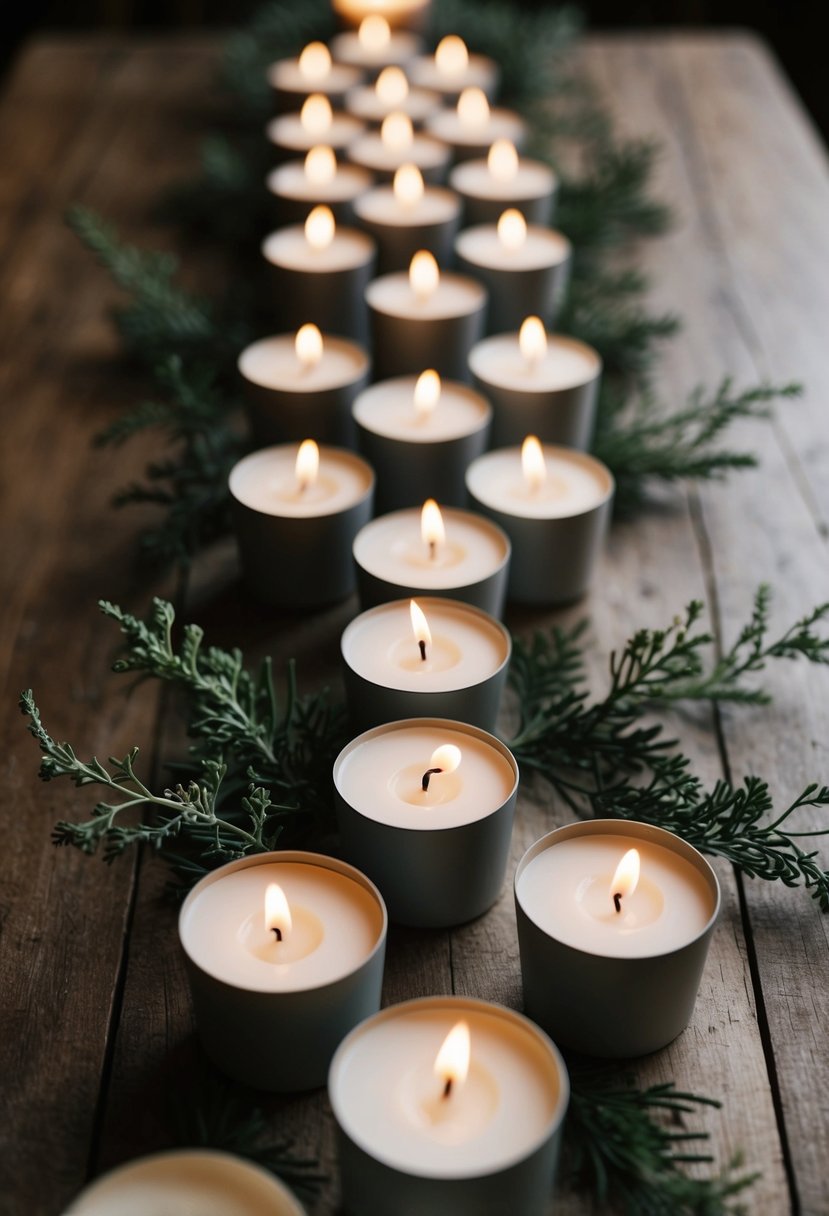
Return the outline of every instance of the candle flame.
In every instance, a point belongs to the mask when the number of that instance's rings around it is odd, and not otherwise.
[[[470,1060],[471,1046],[469,1027],[467,1021],[460,1021],[452,1029],[446,1037],[435,1059],[434,1072],[444,1085],[443,1094],[448,1099],[453,1086],[461,1086],[467,1078]]]
[[[487,158],[488,171],[493,178],[500,182],[510,182],[517,176],[519,165],[519,159],[515,146],[510,140],[502,138],[494,141],[489,150]]]
[[[640,856],[637,849],[633,848],[625,853],[621,859],[613,876],[610,889],[610,895],[616,907],[617,912],[621,910],[621,902],[623,898],[631,896],[634,892],[638,884],[640,872]]]
[[[443,519],[438,505],[434,499],[429,499],[424,502],[421,514],[421,536],[423,541],[428,547],[432,558],[436,557],[437,547],[445,542],[445,529]]]
[[[321,137],[330,130],[333,119],[333,112],[330,102],[326,96],[318,93],[308,95],[303,103],[300,113],[300,120],[303,131],[315,139]]]
[[[403,151],[411,148],[414,138],[414,133],[411,119],[403,112],[396,111],[384,117],[381,127],[381,140],[385,148],[394,151]]]
[[[306,177],[310,183],[316,186],[326,185],[332,181],[336,175],[337,167],[336,157],[332,148],[325,145],[319,145],[310,149],[305,158],[304,165],[304,170]]]
[[[488,100],[483,90],[477,87],[468,87],[463,90],[458,98],[457,109],[458,118],[462,127],[468,130],[475,130],[484,128],[490,121],[490,108]]]
[[[519,334],[519,346],[521,354],[531,367],[536,366],[545,356],[547,349],[547,337],[544,325],[540,318],[536,316],[530,316],[523,321]]]
[[[295,471],[298,490],[302,493],[317,480],[319,466],[319,448],[314,440],[306,439],[299,445],[295,466]]]
[[[405,207],[413,207],[422,199],[424,192],[424,184],[422,174],[417,166],[409,162],[400,166],[395,172],[393,182],[393,191],[396,202]]]
[[[295,349],[298,358],[304,369],[310,369],[319,363],[323,354],[323,341],[320,329],[315,325],[310,323],[301,326],[297,333],[295,341]]]
[[[376,82],[375,89],[378,100],[385,106],[393,107],[401,105],[407,98],[409,91],[409,84],[405,74],[399,66],[390,66],[383,69],[379,74]]]
[[[439,400],[441,393],[441,380],[437,371],[430,369],[421,373],[416,382],[414,390],[414,406],[418,418],[423,419],[430,417]]]
[[[451,744],[444,744],[435,749],[430,758],[429,764],[430,768],[438,769],[443,773],[449,773],[455,771],[461,763],[462,753],[459,747]]]
[[[305,222],[304,230],[306,239],[312,249],[320,251],[327,249],[333,242],[336,231],[334,215],[330,208],[324,205],[318,205],[311,210]]]
[[[547,474],[546,465],[541,445],[537,437],[533,435],[528,435],[523,442],[521,452],[522,469],[525,480],[532,492],[536,492],[544,482]]]
[[[511,208],[504,211],[499,218],[497,224],[497,232],[499,240],[504,249],[508,251],[515,251],[519,249],[525,244],[527,237],[527,226],[526,221],[522,213],[516,209]]]
[[[363,50],[371,54],[378,53],[387,47],[391,38],[391,32],[389,24],[384,16],[374,13],[366,16],[360,24],[358,31],[359,43]]]
[[[429,251],[421,250],[414,254],[410,264],[409,273],[409,280],[412,291],[418,300],[424,301],[430,298],[438,288],[440,279],[440,272],[434,256]]]
[[[324,43],[316,41],[308,44],[301,52],[298,62],[300,72],[306,81],[322,81],[330,71],[332,62],[330,52]]]
[[[415,600],[410,600],[410,619],[415,640],[421,651],[421,656],[425,661],[426,655],[426,648],[431,645],[432,641],[431,633],[426,616]]]
[[[289,905],[284,892],[277,883],[269,883],[265,891],[264,906],[264,926],[267,933],[276,931],[277,940],[279,941],[290,932],[292,925],[292,919]]]
[[[449,76],[457,76],[466,71],[469,61],[468,47],[460,36],[450,34],[443,37],[437,46],[435,53],[436,65],[440,73]]]

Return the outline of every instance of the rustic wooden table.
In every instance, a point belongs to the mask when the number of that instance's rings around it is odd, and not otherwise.
[[[191,1016],[171,908],[159,900],[164,875],[151,858],[126,857],[111,867],[50,845],[52,822],[91,800],[62,784],[38,785],[36,750],[14,705],[20,689],[33,685],[52,732],[91,753],[121,751],[137,740],[158,764],[170,727],[162,698],[149,686],[129,697],[107,668],[117,639],[94,610],[99,595],[142,609],[150,592],[130,564],[137,515],[111,513],[110,494],[139,471],[149,447],[95,453],[89,440],[137,390],[124,368],[105,311],[117,295],[60,221],[73,200],[100,209],[141,245],[169,244],[171,233],[150,227],[149,212],[162,186],[189,170],[211,114],[215,41],[81,39],[33,42],[13,70],[0,109],[3,241],[0,269],[3,429],[2,657],[7,679],[2,705],[3,836],[1,985],[4,1116],[0,1210],[16,1216],[58,1213],[89,1177],[120,1160],[169,1143],[164,1102],[193,1075]],[[588,609],[599,657],[640,624],[662,625],[692,597],[705,598],[723,640],[731,640],[761,579],[776,586],[775,616],[786,622],[829,594],[826,543],[829,520],[826,322],[829,311],[829,188],[824,151],[767,51],[745,34],[591,37],[583,53],[585,68],[605,92],[621,131],[662,141],[657,188],[678,214],[673,233],[642,250],[654,282],[653,304],[682,312],[686,327],[665,358],[661,389],[676,404],[699,382],[803,379],[806,399],[780,408],[773,423],[743,425],[738,439],[762,455],[762,466],[718,486],[678,491],[670,505],[615,529]],[[751,1202],[758,1213],[829,1212],[826,1153],[829,1148],[829,922],[803,892],[739,879],[719,865],[725,903],[692,1024],[674,1045],[637,1067],[641,1080],[666,1079],[724,1099],[724,1111],[707,1119],[721,1162],[743,1149],[747,1165],[763,1172]],[[829,690],[822,672],[791,664],[772,676],[777,706],[681,722],[706,779],[760,770],[781,797],[799,791],[807,778],[829,776]],[[451,991],[521,1004],[511,894],[486,917],[455,932],[392,934],[385,999]],[[311,621],[273,622],[246,605],[236,588],[232,554],[224,550],[198,567],[188,591],[187,614],[208,626],[212,640],[295,654],[308,681],[335,669],[336,638],[353,605]],[[332,1165],[332,1124],[322,1095],[281,1104],[300,1145]],[[523,796],[515,836],[514,856],[565,813]],[[583,1214],[585,1201],[565,1195],[556,1210]],[[333,1182],[314,1210],[335,1210]]]

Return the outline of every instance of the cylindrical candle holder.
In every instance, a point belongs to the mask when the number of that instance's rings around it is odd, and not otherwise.
[[[419,299],[412,290],[408,274],[400,272],[375,279],[366,290],[373,350],[375,378],[379,380],[401,375],[418,374],[426,368],[433,368],[447,379],[469,380],[469,353],[483,333],[487,300],[486,290],[481,284],[467,276],[441,273],[439,287],[425,299]]]
[[[586,593],[610,523],[615,482],[608,468],[587,453],[545,445],[543,452],[549,468],[544,492],[532,492],[522,478],[520,449],[499,449],[480,456],[467,470],[466,483],[471,505],[497,523],[509,537],[512,550],[507,598],[524,604],[556,604],[574,601]]]
[[[464,227],[495,223],[506,208],[514,208],[522,213],[527,223],[543,227],[551,224],[559,184],[555,173],[545,163],[521,157],[514,170],[497,177],[490,170],[486,159],[471,159],[458,164],[450,171],[449,184],[460,196],[464,210]]]
[[[234,465],[229,480],[233,519],[244,579],[258,600],[286,609],[319,607],[346,599],[355,589],[355,573],[351,550],[356,535],[372,516],[374,477],[370,466],[352,452],[325,447],[320,450],[320,472],[315,486],[299,491],[294,470],[297,452],[295,445],[282,445],[253,452]]]
[[[394,33],[404,30],[422,34],[428,29],[431,15],[431,0],[386,0],[382,7],[382,13]],[[347,29],[360,26],[365,17],[378,13],[377,0],[332,0],[332,8],[342,28]]]
[[[430,594],[471,604],[496,617],[502,616],[507,590],[511,552],[510,542],[504,529],[485,516],[454,508],[445,508],[442,513],[446,539],[433,546],[423,541],[422,510],[409,508],[376,517],[357,534],[353,548],[361,606],[365,608],[401,598]]]
[[[456,70],[447,70],[439,64],[434,55],[419,56],[407,66],[407,75],[414,85],[439,92],[446,104],[455,104],[465,88],[481,88],[491,102],[497,95],[500,79],[500,69],[494,60],[483,55],[469,54],[465,64],[458,64]]]
[[[541,316],[552,326],[565,293],[572,256],[572,246],[566,238],[549,228],[532,227],[527,229],[526,237],[518,248],[508,248],[502,241],[494,224],[463,229],[455,239],[456,264],[459,270],[476,278],[484,284],[488,293],[487,333],[498,334],[518,331],[525,318],[530,315]]]
[[[357,397],[353,406],[358,448],[376,471],[375,512],[381,514],[422,504],[425,495],[447,506],[464,506],[466,502],[465,472],[470,463],[488,448],[492,410],[487,400],[466,385],[455,382],[444,382],[440,387],[440,399],[428,415],[419,415],[415,405],[419,380],[414,377],[400,377],[372,385]]]
[[[391,921],[422,928],[447,927],[467,922],[484,913],[499,897],[507,864],[518,785],[518,766],[506,745],[480,729],[450,720],[425,718],[387,724],[364,733],[347,745],[336,759],[333,770],[338,824],[344,857],[367,874],[383,893]],[[457,749],[457,755],[446,753],[450,764],[457,760],[456,770],[433,769],[432,762],[442,764],[445,748]]]
[[[318,205],[326,205],[331,209],[338,224],[354,225],[354,201],[373,185],[373,175],[369,172],[349,163],[338,163],[332,177],[320,182],[308,176],[304,160],[287,161],[272,171],[266,179],[267,188],[274,198],[275,220],[280,225],[303,224],[311,210]]]
[[[536,435],[541,441],[586,450],[592,438],[602,365],[601,358],[593,348],[578,340],[560,335],[550,335],[544,357],[532,363],[521,354],[518,333],[509,333],[486,338],[470,350],[469,362],[473,383],[491,402],[494,408],[492,446],[501,447],[521,443],[528,433]]]
[[[331,1058],[339,1042],[353,1027],[379,1009],[388,918],[381,894],[365,875],[338,859],[300,851],[284,851],[247,856],[206,875],[187,896],[179,916],[179,932],[186,959],[198,1032],[207,1055],[219,1069],[247,1085],[280,1092],[308,1089],[323,1084]],[[285,931],[266,928],[265,897],[271,882],[282,888],[293,921]],[[291,960],[280,965],[280,946]]]
[[[441,98],[439,94],[430,90],[410,88],[403,99],[395,98],[393,102],[386,101],[378,92],[377,86],[359,86],[350,91],[345,100],[346,111],[370,126],[378,129],[386,117],[391,113],[403,113],[410,119],[415,130],[422,128],[427,118],[441,108]]]
[[[423,1216],[533,1216],[548,1209],[570,1088],[566,1068],[555,1046],[540,1029],[514,1011],[467,997],[424,997],[389,1007],[356,1029],[338,1048],[329,1074],[329,1097],[337,1125],[344,1211],[347,1216],[386,1216],[390,1213]],[[467,1080],[456,1087],[447,1064],[447,1098],[442,1097],[442,1072],[435,1058],[459,1023],[465,1026],[470,1060]],[[442,1103],[454,1103],[454,1109],[444,1113]]]
[[[274,150],[277,164],[303,157],[314,147],[323,143],[341,156],[350,144],[364,133],[366,124],[357,116],[347,112],[333,113],[330,125],[322,132],[309,131],[302,119],[301,113],[280,114],[267,124],[266,135]]]
[[[519,150],[526,142],[528,133],[526,123],[515,111],[497,108],[491,110],[486,121],[479,123],[467,123],[455,109],[444,109],[431,115],[424,124],[425,132],[449,146],[455,163],[479,159],[486,156],[491,145],[497,140],[508,140]]]
[[[334,36],[330,41],[329,46],[334,61],[359,69],[372,79],[386,66],[406,67],[421,51],[423,43],[421,37],[402,29],[393,29],[387,41],[380,36],[375,42],[360,38],[358,30],[346,30]],[[394,22],[386,18],[391,26]]]
[[[345,96],[348,91],[361,83],[365,75],[362,69],[341,63],[332,63],[326,72],[312,75],[302,69],[298,58],[280,60],[270,65],[267,70],[267,79],[272,91],[276,113],[281,114],[299,111],[305,99],[312,94],[321,94],[327,97],[334,109],[342,108]]]
[[[614,819],[579,822],[555,830],[531,846],[518,865],[515,878],[515,901],[526,1013],[562,1045],[585,1054],[611,1059],[641,1056],[664,1047],[681,1033],[690,1020],[720,903],[719,885],[713,869],[699,852],[674,834],[647,824]],[[630,847],[641,853],[641,879],[632,896],[620,898],[618,914],[612,901],[613,868]],[[668,928],[650,938],[642,931],[650,926],[635,923],[636,913],[626,911],[646,882],[640,919],[666,920],[672,899],[682,907]],[[615,919],[634,917],[614,942]],[[553,850],[574,845],[585,853],[570,851],[555,863]],[[584,931],[593,919],[600,932]],[[642,936],[637,947],[637,928]]]
[[[365,350],[356,343],[337,337],[325,337],[322,358],[312,366],[303,367],[296,354],[296,335],[286,334],[263,339],[246,348],[239,357],[238,366],[244,385],[246,409],[254,438],[259,445],[302,440],[308,437],[335,445],[354,446],[354,429],[351,409],[354,399],[369,381],[370,362]]]
[[[401,719],[417,717],[441,717],[468,723],[489,732],[494,730],[511,655],[511,637],[502,624],[486,613],[465,603],[432,597],[419,597],[417,601],[432,632],[432,641],[421,652],[412,630],[409,599],[383,604],[360,614],[346,627],[341,640],[347,708],[351,722],[358,731]]]
[[[353,339],[363,344],[368,341],[368,321],[365,290],[375,273],[376,261],[375,244],[371,237],[355,229],[338,228],[330,244],[321,250],[310,247],[302,226],[286,226],[271,234],[262,245],[262,252],[271,269],[275,320],[280,330],[297,330],[302,324],[313,322],[324,332]]]
[[[404,164],[414,164],[420,171],[425,182],[436,186],[445,183],[450,163],[450,150],[444,142],[427,134],[416,132],[411,142],[401,146],[390,146],[384,142],[380,133],[376,131],[370,131],[349,145],[347,152],[348,161],[352,166],[370,174],[380,183],[387,183],[392,181],[397,170]]]
[[[448,265],[452,260],[453,246],[460,221],[460,205],[454,192],[440,187],[427,187],[419,201],[406,205],[398,202],[392,186],[382,186],[369,191],[356,200],[354,208],[357,221],[376,243],[378,250],[378,273],[382,275],[407,269],[415,253],[422,249],[432,253],[439,265]]]

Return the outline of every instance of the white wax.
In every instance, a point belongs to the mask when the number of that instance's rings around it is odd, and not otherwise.
[[[495,224],[479,225],[463,230],[456,239],[455,245],[456,253],[471,263],[489,269],[518,272],[534,270],[556,266],[567,260],[571,252],[571,246],[566,237],[554,230],[537,226],[528,226],[525,243],[516,249],[508,249],[499,238]]]
[[[229,480],[229,489],[235,499],[251,509],[267,515],[303,518],[331,515],[347,510],[365,498],[373,484],[373,475],[367,463],[353,453],[321,445],[318,475],[314,483],[301,490],[297,483],[295,469],[298,444],[284,444],[261,449],[243,458],[232,469]]]
[[[392,173],[403,164],[412,163],[423,172],[438,169],[449,162],[449,150],[444,142],[416,132],[410,145],[402,148],[389,146],[384,143],[379,132],[371,132],[354,141],[347,150],[348,158],[353,164],[371,172],[381,172]]]
[[[311,77],[300,69],[298,58],[277,61],[267,68],[267,79],[272,88],[285,92],[292,92],[302,96],[317,93],[328,95],[335,94],[343,94],[349,89],[359,84],[363,78],[363,73],[360,69],[341,63],[332,63],[330,70],[323,77]]]
[[[457,96],[468,87],[480,87],[492,101],[498,82],[498,68],[494,61],[482,55],[470,54],[466,68],[459,72],[448,73],[439,69],[434,56],[422,56],[415,59],[408,67],[408,74],[412,82],[419,86],[437,91],[445,95]]]
[[[542,445],[547,471],[546,479],[536,488],[530,486],[523,474],[520,448],[504,448],[486,453],[471,463],[466,474],[467,488],[477,501],[494,510],[529,518],[552,519],[571,517],[592,510],[607,500],[614,487],[612,476],[603,464],[586,453],[554,445]]]
[[[366,300],[370,308],[396,317],[426,320],[438,320],[470,315],[484,307],[486,300],[486,292],[482,285],[470,277],[442,272],[437,289],[425,298],[418,297],[411,288],[408,270],[382,276],[372,281],[366,289]]]
[[[368,367],[368,357],[360,346],[345,339],[324,335],[323,340],[323,354],[318,362],[310,366],[303,365],[296,354],[294,333],[261,339],[244,349],[238,359],[239,372],[247,380],[262,387],[294,393],[307,393],[322,392],[351,384],[365,375]]]
[[[461,148],[472,147],[488,147],[498,139],[507,139],[517,146],[523,145],[526,138],[526,123],[515,111],[493,107],[487,121],[480,125],[463,123],[456,109],[443,109],[428,118],[425,125],[429,134],[453,146]]]
[[[361,966],[372,953],[381,935],[383,921],[381,909],[371,892],[348,877],[318,865],[293,862],[269,862],[233,871],[204,886],[183,911],[180,925],[181,941],[190,959],[205,972],[234,987],[261,992],[295,992],[332,983]],[[264,895],[270,882],[281,886],[291,910],[293,925],[280,942],[264,926]]]
[[[486,579],[503,566],[507,556],[507,542],[500,530],[484,517],[467,511],[442,508],[446,540],[436,546],[434,557],[421,537],[421,509],[414,508],[395,511],[372,520],[359,531],[354,543],[354,557],[358,564],[369,573],[390,583],[432,591],[468,586]]]
[[[213,1216],[303,1216],[304,1211],[288,1189],[263,1168],[223,1152],[192,1149],[158,1154],[127,1163],[92,1183],[67,1209],[65,1216]]]
[[[417,376],[393,378],[373,385],[358,395],[353,406],[353,415],[357,423],[367,430],[384,437],[416,443],[444,442],[477,432],[488,422],[492,412],[489,403],[479,394],[467,386],[457,382],[443,381],[437,406],[427,414],[419,415],[414,408],[414,395]]]
[[[311,148],[320,144],[324,144],[336,150],[344,149],[364,132],[365,124],[352,114],[336,112],[333,116],[331,126],[322,134],[312,134],[303,126],[299,112],[279,116],[270,121],[266,128],[267,138],[276,146],[297,154],[307,153]]]
[[[370,188],[374,182],[371,173],[357,165],[338,163],[334,177],[329,181],[322,183],[311,181],[305,171],[304,160],[288,162],[271,171],[266,180],[267,189],[274,195],[312,204],[333,204],[351,201]]]
[[[357,118],[372,123],[380,124],[387,115],[393,112],[401,112],[406,114],[414,125],[420,125],[441,107],[441,96],[434,91],[418,88],[411,88],[404,99],[393,104],[383,101],[378,95],[375,86],[361,86],[349,91],[344,102],[346,110]]]
[[[542,162],[520,158],[516,175],[508,180],[501,180],[490,173],[486,159],[467,160],[454,167],[450,175],[450,185],[461,194],[479,198],[503,201],[505,208],[511,203],[537,198],[552,193],[558,180],[552,170]]]
[[[337,62],[364,69],[381,69],[387,66],[401,66],[406,64],[418,55],[422,47],[422,39],[416,35],[406,31],[392,30],[390,41],[380,47],[366,47],[360,40],[358,30],[342,32],[331,39],[329,46],[333,59]]]
[[[459,214],[460,206],[457,196],[453,191],[440,187],[426,186],[420,199],[411,204],[402,203],[395,196],[393,185],[376,187],[363,195],[355,202],[355,214],[365,222],[392,227],[407,228],[436,225],[450,222]]]
[[[419,29],[428,15],[432,0],[332,0],[332,9],[342,20],[358,27],[365,17],[378,12],[384,16],[393,30],[411,25]]]
[[[543,1041],[532,1029],[504,1011],[448,1002],[443,1006],[438,998],[424,1007],[393,1007],[356,1030],[336,1058],[330,1079],[329,1093],[336,1118],[352,1141],[373,1157],[392,1168],[436,1178],[460,1178],[499,1171],[531,1154],[546,1138],[563,1102],[561,1078]],[[435,1058],[447,1034],[461,1018],[469,1024],[471,1047],[468,1079],[442,1101],[442,1081],[433,1072]]]
[[[689,861],[668,849],[627,835],[589,835],[562,840],[537,855],[525,867],[516,884],[516,897],[531,920],[550,936],[571,947],[602,956],[618,958],[642,958],[667,953],[689,944],[704,931],[715,911],[715,900],[703,876]],[[611,884],[619,861],[632,846],[639,850],[641,866],[639,883],[632,895],[623,898],[620,913],[616,913],[612,898]]]
[[[364,233],[352,228],[337,227],[332,242],[324,248],[318,249],[311,246],[306,238],[303,224],[282,227],[268,236],[262,244],[263,255],[272,265],[291,270],[312,273],[326,273],[346,271],[366,265],[374,254],[374,241]]]
[[[469,357],[469,368],[482,382],[514,391],[533,393],[562,390],[586,384],[597,377],[601,370],[601,360],[597,353],[586,344],[576,339],[559,335],[548,335],[546,352],[540,360],[530,361],[521,353],[518,334],[500,334],[483,340],[474,346]]]

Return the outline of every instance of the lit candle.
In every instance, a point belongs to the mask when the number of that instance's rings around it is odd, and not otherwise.
[[[392,186],[379,186],[363,195],[355,204],[355,214],[358,222],[378,243],[378,270],[382,274],[404,270],[419,250],[426,250],[440,263],[447,263],[452,258],[453,244],[460,220],[460,205],[454,192],[441,187],[425,186],[422,175],[416,165],[406,162],[395,172]]]
[[[281,60],[271,64],[267,71],[267,78],[273,92],[277,113],[298,111],[306,97],[312,94],[324,94],[335,106],[342,106],[346,91],[360,83],[364,75],[360,68],[341,63],[333,64],[329,48],[323,43],[318,41],[307,44],[297,58]]]
[[[254,437],[261,444],[291,440],[301,441],[310,432],[320,440],[350,446],[355,439],[351,409],[355,397],[368,384],[370,363],[366,350],[355,342],[321,333],[315,324],[305,324],[297,331],[263,339],[248,346],[239,356],[238,367],[244,383],[246,407]]]
[[[426,121],[425,128],[428,133],[450,145],[456,162],[476,159],[486,156],[491,144],[497,140],[508,140],[515,146],[521,147],[527,139],[527,129],[524,121],[515,111],[499,108],[491,108],[485,92],[479,87],[467,87],[459,95],[455,109],[445,109],[434,114]]]
[[[333,11],[343,24],[351,26],[359,26],[368,17],[381,13],[392,30],[402,29],[420,31],[428,26],[431,10],[431,0],[332,0]]]
[[[515,896],[526,1009],[532,1018],[564,1045],[593,1056],[632,1057],[655,1051],[677,1037],[690,1019],[719,905],[719,886],[711,866],[692,846],[662,829],[628,821],[596,820],[560,828],[534,844],[517,866]]]
[[[444,183],[449,165],[450,151],[445,143],[427,134],[415,132],[412,120],[403,110],[392,110],[383,117],[379,131],[371,131],[351,143],[347,151],[348,159],[352,164],[372,173],[379,182],[391,182],[397,169],[404,164],[415,164],[427,181],[436,184]]]
[[[265,602],[287,608],[325,605],[345,599],[355,588],[355,575],[350,551],[357,532],[372,518],[373,480],[372,468],[352,452],[319,446],[308,439],[298,447],[292,444],[262,449],[243,458],[232,469],[229,480],[234,522],[244,576],[253,594]]]
[[[324,94],[311,94],[304,101],[300,112],[280,115],[269,122],[266,128],[266,134],[277,153],[280,162],[296,157],[305,155],[315,146],[322,145],[330,147],[334,152],[343,152],[347,146],[364,132],[366,124],[353,114],[340,112],[334,113],[329,100]]]
[[[422,48],[422,40],[416,35],[404,30],[393,30],[386,16],[379,12],[372,12],[363,17],[356,30],[348,30],[336,35],[329,43],[334,60],[365,71],[371,76],[388,66],[404,66],[417,56]]]
[[[432,367],[448,379],[467,380],[469,351],[483,331],[487,296],[483,286],[467,276],[439,272],[434,256],[425,249],[413,255],[408,271],[384,275],[374,280],[366,290],[375,357],[374,372],[376,380],[407,374],[417,374],[426,367]]]
[[[420,56],[411,63],[408,70],[413,83],[426,88],[438,91],[446,101],[454,103],[465,88],[472,87],[480,88],[490,100],[496,96],[499,80],[499,68],[492,59],[476,54],[470,55],[465,43],[459,36],[450,34],[440,40],[433,56]]]
[[[338,222],[347,224],[353,221],[353,206],[355,199],[371,187],[373,179],[371,173],[355,165],[338,163],[334,151],[328,145],[314,145],[302,160],[290,161],[277,167],[267,177],[267,188],[276,200],[278,220],[282,224],[304,223],[310,210],[316,206],[324,204],[331,208]]]
[[[398,111],[407,116],[415,127],[421,127],[426,118],[441,107],[441,96],[434,91],[411,87],[403,70],[395,65],[383,69],[372,86],[358,86],[348,92],[345,101],[347,111],[359,119],[379,127],[390,113]]]
[[[353,1031],[336,1052],[329,1079],[329,1098],[337,1124],[344,1207],[363,1216],[386,1216],[397,1211],[422,1216],[437,1212],[458,1216],[535,1216],[548,1210],[569,1089],[566,1068],[551,1041],[525,1017],[502,1007],[464,997],[430,997],[391,1006]]]
[[[474,604],[497,616],[502,615],[510,556],[510,545],[502,529],[483,516],[452,508],[441,510],[432,499],[421,507],[401,510],[377,517],[361,531],[353,544],[361,601],[364,607],[424,591]]]
[[[470,462],[487,450],[492,410],[486,399],[467,386],[453,381],[442,381],[437,372],[430,368],[417,377],[398,377],[370,386],[356,398],[353,408],[358,448],[377,472],[375,511],[382,513],[422,503],[424,491],[448,506],[461,506],[466,504],[465,472]]]
[[[272,269],[273,299],[275,318],[280,329],[293,330],[309,320],[325,331],[338,333],[365,343],[369,337],[365,290],[375,273],[376,257],[374,240],[363,232],[337,225],[330,207],[319,205],[310,212],[304,224],[284,226],[269,236],[262,245],[262,253]]]
[[[611,472],[593,456],[571,449],[540,444],[535,436],[528,436],[521,448],[496,449],[479,457],[468,467],[465,480],[472,505],[497,523],[510,538],[512,550],[507,598],[522,603],[551,604],[569,602],[587,593],[611,519],[614,482]]]
[[[568,278],[572,253],[570,242],[559,233],[547,227],[529,226],[519,209],[509,208],[502,212],[496,225],[481,225],[465,229],[455,238],[455,251],[458,268],[478,278],[487,288],[489,295],[487,327],[489,333],[499,334],[515,331],[529,314],[545,316],[551,324],[564,295]]]
[[[486,158],[466,160],[454,167],[450,175],[450,185],[462,198],[466,226],[495,224],[505,208],[514,208],[520,211],[529,224],[545,227],[551,222],[558,181],[552,169],[542,162],[519,157],[514,144],[508,139],[500,138],[495,140],[487,151]]]
[[[502,446],[519,443],[529,431],[545,441],[587,450],[592,437],[602,364],[599,354],[584,342],[561,335],[547,336],[542,320],[537,316],[525,317],[519,331],[487,337],[473,348],[468,358],[474,384],[493,403],[493,445]]]
[[[187,1149],[159,1153],[127,1162],[90,1183],[65,1212],[64,1216],[139,1216],[143,1213],[163,1212],[165,1216],[192,1216],[195,1212],[214,1216],[304,1216],[305,1210],[288,1188],[263,1167],[225,1152],[205,1149]]]
[[[453,721],[426,718],[390,723],[360,735],[341,752],[333,767],[342,854],[372,878],[382,892],[392,921],[420,927],[444,927],[464,923],[484,913],[499,897],[507,864],[518,783],[518,766],[506,746],[484,731]]]

